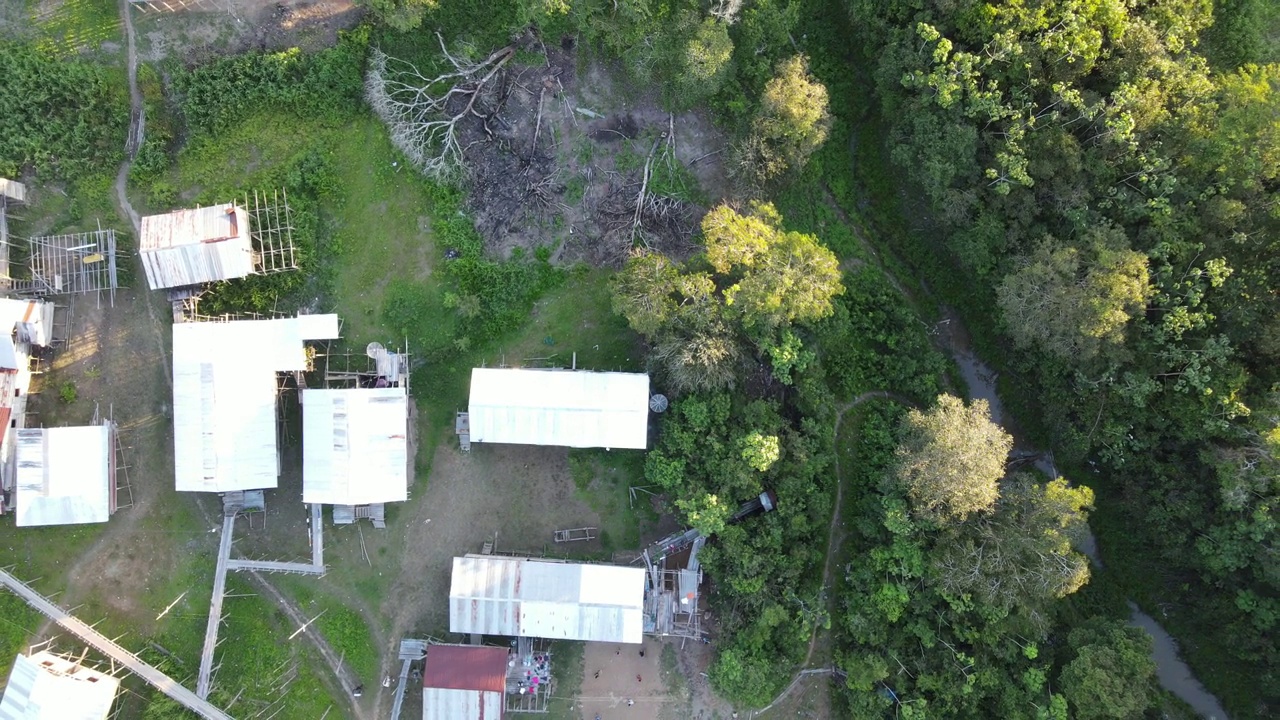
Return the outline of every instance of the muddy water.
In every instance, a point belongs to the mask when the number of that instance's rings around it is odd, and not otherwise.
[[[947,307],[944,318],[936,327],[935,338],[939,346],[952,357],[958,366],[971,397],[985,399],[989,405],[993,420],[1001,425],[1015,438],[1015,457],[1027,458],[1035,467],[1051,477],[1058,477],[1051,454],[1039,451],[1026,444],[1018,429],[1006,414],[996,390],[997,374],[974,353],[966,329],[952,310]],[[1160,685],[1185,702],[1201,715],[1212,720],[1229,720],[1217,697],[1207,692],[1178,654],[1176,641],[1150,616],[1142,612],[1130,601],[1130,624],[1145,630],[1153,637],[1153,656]],[[1090,531],[1079,549],[1095,563],[1102,566],[1095,538]]]
[[[1209,693],[1193,675],[1190,669],[1179,657],[1176,641],[1150,616],[1142,612],[1134,603],[1129,602],[1131,614],[1130,624],[1145,630],[1153,637],[1153,655],[1157,669],[1157,676],[1160,684],[1189,705],[1199,714],[1212,720],[1227,720],[1228,716],[1216,697]]]

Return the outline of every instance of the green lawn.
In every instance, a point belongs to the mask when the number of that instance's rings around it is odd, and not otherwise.
[[[641,535],[646,527],[656,523],[657,515],[652,509],[651,496],[639,491],[632,499],[630,487],[644,485],[644,452],[635,450],[613,450],[570,450],[569,461],[577,495],[600,516],[600,542],[606,558],[611,557],[613,550],[641,548]]]
[[[342,250],[329,259],[335,264],[333,288],[333,310],[343,316],[343,336],[355,345],[369,342],[398,343],[404,339],[390,336],[381,316],[388,286],[398,282],[412,283],[428,291],[438,291],[440,282],[434,271],[439,259],[431,237],[431,209],[425,182],[417,172],[400,163],[380,123],[368,115],[344,129],[329,147],[342,175],[344,201],[328,214],[334,224],[336,243]]]
[[[490,366],[504,362],[510,366],[551,367],[569,367],[573,365],[581,369],[624,371],[643,371],[644,365],[639,339],[628,327],[624,319],[612,313],[607,271],[579,268],[571,271],[565,283],[537,302],[526,326],[508,342],[501,344],[484,358]]]

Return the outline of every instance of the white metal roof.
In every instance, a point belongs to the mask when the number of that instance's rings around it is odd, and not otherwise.
[[[246,211],[230,203],[205,208],[187,209],[141,218],[139,249],[150,287],[156,289],[193,285],[242,277],[254,273],[254,254],[250,238],[249,219]]]
[[[645,578],[643,569],[603,565],[564,563],[498,556],[469,555],[454,558],[450,595],[450,632],[628,643],[642,643]]]
[[[384,388],[307,389],[302,392],[303,416],[303,502],[355,506],[407,500],[407,437],[408,401],[405,387]]]
[[[26,198],[26,188],[22,183],[4,178],[0,178],[0,195],[19,202],[25,202]]]
[[[108,718],[120,681],[116,678],[78,665],[52,653],[40,652],[28,657],[20,654],[16,658],[3,697],[0,701],[0,720],[104,720]]]
[[[475,368],[472,373],[469,407],[470,442],[508,443],[563,446],[644,449],[647,445],[649,379],[646,374],[634,373],[531,369],[505,369]]]
[[[306,370],[307,362],[304,341],[338,338],[339,326],[337,315],[315,315],[281,319],[220,322],[178,323],[173,328],[175,478],[177,491],[222,491],[276,488],[278,471],[275,413],[276,372]]]
[[[9,298],[0,298],[0,333],[13,333],[18,341],[24,341],[35,345],[46,346],[50,344],[50,336],[53,320],[54,304],[39,300],[33,300]]]
[[[423,688],[423,720],[501,720],[504,707],[503,693],[459,689]]]
[[[114,486],[112,468],[112,428],[108,423],[97,426],[23,429],[16,431],[16,525],[21,526],[57,525],[106,522],[114,509]]]

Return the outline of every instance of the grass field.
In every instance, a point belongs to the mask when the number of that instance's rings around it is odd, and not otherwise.
[[[103,43],[113,43],[112,52],[120,55],[123,30],[117,3],[112,0],[28,0],[29,15],[37,29],[40,45],[68,54],[101,49]]]

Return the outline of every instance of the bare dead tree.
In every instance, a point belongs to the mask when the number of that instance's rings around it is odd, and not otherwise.
[[[482,61],[476,62],[460,59],[449,53],[442,36],[437,33],[441,49],[452,70],[432,77],[425,76],[412,63],[389,56],[377,48],[373,50],[365,83],[366,98],[373,109],[387,124],[392,142],[404,153],[411,163],[425,174],[436,179],[454,179],[465,170],[465,149],[460,138],[460,123],[469,117],[475,117],[486,123],[494,111],[478,102],[493,79],[515,54],[517,46],[509,45],[494,52]]]
[[[731,25],[736,21],[743,4],[743,0],[713,0],[709,10],[709,14],[725,23],[727,25]]]

